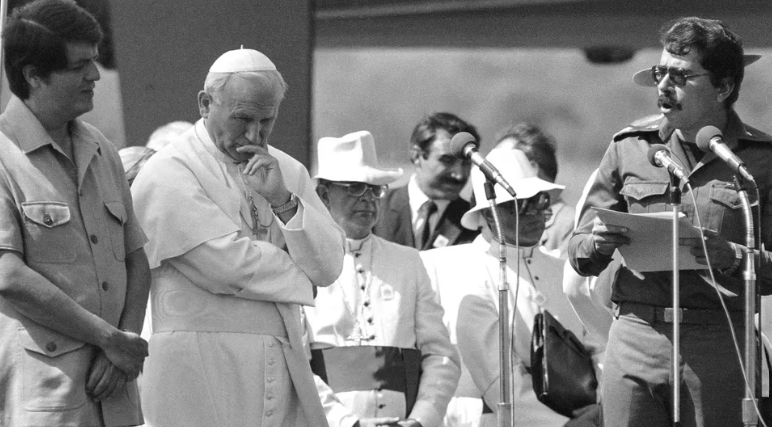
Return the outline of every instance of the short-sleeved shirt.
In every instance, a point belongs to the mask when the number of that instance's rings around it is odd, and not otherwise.
[[[69,123],[75,161],[69,160],[54,142],[34,115],[20,99],[13,96],[0,120],[0,249],[18,252],[29,267],[47,279],[83,307],[114,326],[118,325],[124,307],[127,285],[126,254],[142,247],[146,239],[133,214],[131,195],[117,150],[97,129],[76,119]],[[83,387],[89,363],[70,372],[61,363],[73,364],[76,350],[84,345],[35,322],[17,311],[12,304],[0,297],[0,392],[22,400],[14,403],[4,399],[0,412],[7,416],[20,410],[51,414],[78,412],[78,404],[88,407]],[[33,352],[52,359],[45,365],[54,371],[28,371],[40,357]],[[84,419],[72,414],[64,418],[44,418],[64,424]],[[34,384],[23,379],[24,375],[36,377]],[[67,388],[77,388],[75,394],[68,392]],[[79,366],[85,360],[77,359]]]

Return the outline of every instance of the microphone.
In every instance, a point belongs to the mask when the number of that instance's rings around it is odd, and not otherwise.
[[[756,182],[745,166],[744,162],[732,152],[730,148],[724,143],[722,131],[714,126],[705,126],[698,131],[696,138],[697,146],[704,152],[713,151],[719,157],[728,164],[733,171],[747,181],[754,183]]]
[[[672,174],[685,184],[689,183],[689,179],[683,168],[674,161],[670,156],[670,152],[669,148],[662,144],[653,144],[649,149],[647,155],[649,162],[656,167],[665,167]]]
[[[462,159],[468,159],[478,167],[485,176],[488,181],[498,184],[510,194],[514,198],[516,198],[516,193],[510,184],[506,181],[498,170],[488,161],[481,156],[478,151],[478,143],[474,136],[466,132],[460,132],[453,136],[450,142],[451,153],[455,156]]]

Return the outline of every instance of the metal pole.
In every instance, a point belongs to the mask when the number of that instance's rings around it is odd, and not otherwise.
[[[499,263],[500,267],[499,284],[499,339],[500,381],[500,397],[498,405],[498,427],[506,427],[513,426],[514,414],[512,402],[511,372],[512,358],[509,323],[509,286],[506,271],[507,266],[505,241],[495,200],[495,191],[492,183],[488,180],[484,185],[486,196],[489,202],[496,230],[491,231],[496,233],[499,244]]]
[[[673,216],[672,221],[672,321],[673,327],[672,362],[673,392],[672,394],[673,426],[680,426],[680,404],[681,400],[680,389],[680,323],[681,319],[680,294],[679,253],[679,216],[681,204],[681,194],[678,179],[671,175],[670,196]]]
[[[7,14],[7,10],[8,0],[0,0],[0,35],[3,32],[5,25]],[[0,98],[2,94],[2,82],[4,75],[4,43],[0,39]]]
[[[755,396],[757,378],[756,371],[757,343],[755,331],[756,298],[757,294],[756,289],[755,260],[754,250],[755,246],[753,220],[747,191],[738,178],[735,178],[745,222],[746,240],[745,244],[748,250],[744,265],[743,275],[745,287],[745,314],[744,321],[745,335],[744,369],[746,373],[747,383],[745,390],[745,397],[742,403],[743,426],[758,426],[758,418],[756,410],[757,400]]]

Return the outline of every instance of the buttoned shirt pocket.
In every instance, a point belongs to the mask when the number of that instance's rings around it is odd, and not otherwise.
[[[54,201],[30,201],[22,203],[26,232],[24,244],[25,255],[36,262],[47,263],[72,263],[76,258],[76,251],[72,251],[72,244],[76,236],[71,223],[71,212],[69,207],[66,203]]]
[[[122,202],[115,201],[111,202],[105,202],[105,205],[111,217],[108,226],[108,231],[112,245],[113,253],[118,261],[125,261],[125,245],[124,226],[127,220],[127,213],[125,207]]]
[[[702,220],[705,227],[722,234],[722,236],[730,240],[738,242],[742,242],[744,234],[742,228],[735,225],[744,223],[741,200],[733,184],[728,182],[717,181],[712,183],[710,190],[710,198],[711,202],[707,210],[707,215]],[[726,229],[722,231],[723,224],[727,224]],[[754,215],[754,222],[758,220]]]
[[[629,213],[660,212],[666,210],[666,205],[668,201],[667,193],[669,182],[663,181],[646,181],[628,180],[624,185],[620,192],[626,199]]]
[[[21,368],[22,405],[26,411],[47,412],[69,410],[86,405],[85,381],[92,359],[92,348],[84,343],[58,334],[33,338],[25,328],[18,328],[19,356]]]

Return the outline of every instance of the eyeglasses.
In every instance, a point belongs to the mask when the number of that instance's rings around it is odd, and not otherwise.
[[[660,65],[656,65],[651,68],[651,74],[653,79],[656,83],[660,83],[666,75],[670,75],[670,79],[676,86],[685,86],[688,79],[701,76],[709,75],[711,73],[689,74],[684,69],[675,67],[668,67]]]
[[[383,198],[388,190],[388,185],[373,185],[365,183],[359,182],[352,182],[348,183],[344,182],[332,182],[331,180],[331,184],[347,188],[347,193],[352,196],[359,197],[365,194],[368,189],[372,192],[373,196],[377,198]]]
[[[544,213],[549,218],[552,214],[550,207],[550,197],[548,193],[540,193],[528,199],[516,199],[517,209],[517,213],[520,215],[534,215],[540,213]],[[513,215],[516,213],[514,208],[515,206],[515,200],[498,205],[504,209],[510,212],[509,213]]]

